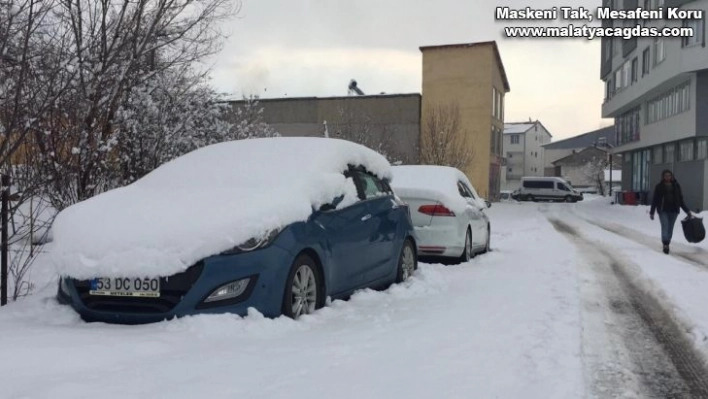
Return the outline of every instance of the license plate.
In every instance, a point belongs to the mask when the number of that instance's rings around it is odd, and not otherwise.
[[[160,297],[160,278],[96,278],[90,281],[90,289],[89,293],[92,295],[130,297]]]

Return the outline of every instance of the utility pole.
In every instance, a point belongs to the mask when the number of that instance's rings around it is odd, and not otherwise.
[[[609,167],[609,182],[610,180],[609,189],[609,194],[610,198],[612,198],[613,190],[613,159],[611,151],[608,151]]]
[[[8,208],[10,184],[10,176],[6,174],[2,174],[0,181],[2,186],[2,190],[0,196],[1,205],[0,214],[1,233],[0,264],[0,306],[4,306],[7,304],[8,290],[8,215],[9,211]]]

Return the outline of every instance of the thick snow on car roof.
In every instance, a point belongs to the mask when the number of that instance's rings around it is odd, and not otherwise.
[[[458,181],[466,182],[471,188],[471,184],[466,176],[459,170],[452,167],[432,165],[402,165],[392,167],[393,175],[393,179],[391,185],[396,193],[405,200],[407,198],[422,198],[439,201],[456,212],[462,212],[468,204],[460,194],[457,185]]]
[[[52,251],[59,273],[77,278],[134,276],[139,277],[167,276],[184,270],[201,259],[224,251],[273,229],[307,219],[313,209],[345,193],[345,201],[355,200],[356,190],[350,179],[345,179],[342,173],[350,164],[363,166],[381,178],[391,178],[390,164],[382,155],[363,146],[345,140],[309,137],[288,138],[278,137],[227,142],[202,148],[165,164],[131,185],[112,190],[67,208],[58,215],[53,225],[54,241]]]

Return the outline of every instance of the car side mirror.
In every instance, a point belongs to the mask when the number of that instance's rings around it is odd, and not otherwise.
[[[336,206],[330,203],[326,203],[328,204],[322,204],[324,205],[320,206],[319,211],[324,212],[334,210],[336,209]]]
[[[492,205],[490,201],[486,201],[485,199],[485,203],[487,207],[487,208],[491,208]]]
[[[323,212],[334,210],[336,210],[338,205],[343,201],[344,197],[343,195],[335,198],[334,199],[331,203],[324,204],[320,206],[319,210]]]

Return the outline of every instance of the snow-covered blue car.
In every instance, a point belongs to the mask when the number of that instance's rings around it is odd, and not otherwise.
[[[326,298],[346,298],[357,289],[382,288],[407,279],[417,267],[417,249],[409,209],[390,188],[391,167],[383,156],[361,145],[342,140],[325,138],[285,138],[279,137],[228,142],[202,148],[163,165],[131,185],[112,190],[62,210],[53,224],[53,257],[60,275],[57,297],[60,302],[71,305],[85,320],[131,324],[154,322],[193,314],[229,312],[245,316],[251,307],[268,317],[288,316],[296,319],[325,305]]]

